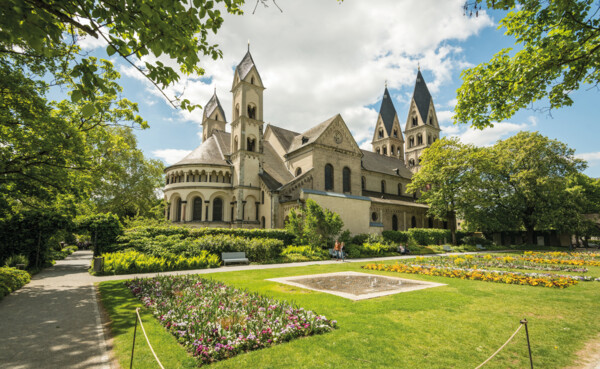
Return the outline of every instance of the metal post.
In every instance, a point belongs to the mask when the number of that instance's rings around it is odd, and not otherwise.
[[[133,340],[131,357],[130,364],[130,369],[134,368],[133,367],[133,364],[134,352],[136,335],[138,318],[137,317],[137,312],[136,315],[135,320],[134,331]]]
[[[531,369],[533,369],[533,363],[531,349],[530,341],[529,336],[527,323],[528,323],[526,319],[524,319],[520,321],[520,323],[525,325],[526,334],[528,347],[529,354],[530,364]]]

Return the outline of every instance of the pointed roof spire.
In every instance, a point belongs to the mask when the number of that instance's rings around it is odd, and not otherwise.
[[[255,64],[252,57],[250,53],[249,44],[248,45],[248,50],[241,62],[240,62],[236,68],[236,73],[238,73],[240,79],[243,80],[247,75],[254,66],[255,68]]]
[[[391,96],[387,88],[387,82],[386,80],[384,92],[381,105],[379,114],[382,119],[388,135],[391,136],[392,129],[394,120],[397,114],[391,98]]]
[[[423,122],[427,122],[430,102],[431,102],[432,98],[419,68],[417,75],[414,92],[413,93],[413,100],[414,100],[420,115],[423,120]]]
[[[204,118],[207,118],[211,116],[213,112],[214,112],[217,108],[220,115],[223,119],[223,121],[226,121],[226,117],[223,109],[217,96],[216,92],[216,88],[215,86],[213,95],[211,98],[207,103],[204,108],[204,112],[203,114]]]

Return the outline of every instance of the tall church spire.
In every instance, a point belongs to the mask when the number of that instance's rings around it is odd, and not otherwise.
[[[373,147],[373,151],[382,155],[396,157],[400,159],[404,158],[403,147],[404,143],[396,110],[393,103],[391,96],[387,87],[387,81],[386,81],[378,118],[376,125],[372,143]]]
[[[418,110],[423,122],[427,122],[430,103],[432,102],[432,98],[424,79],[419,68],[415,84],[415,88],[413,94],[413,99],[417,106]]]
[[[213,95],[209,101],[205,104],[202,121],[203,131],[203,142],[207,140],[216,130],[225,132],[226,121],[226,117],[223,109],[217,96],[215,87]]]

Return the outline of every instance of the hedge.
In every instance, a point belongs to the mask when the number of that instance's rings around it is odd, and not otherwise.
[[[164,257],[143,254],[135,251],[112,253],[106,253],[102,255],[104,258],[104,267],[103,272],[98,274],[122,274],[152,272],[159,272],[181,270],[200,269],[218,267],[221,263],[219,257],[204,250],[199,255],[191,257],[185,257],[181,255],[171,255]]]
[[[10,267],[0,267],[0,298],[1,298],[20,288],[26,284],[30,282],[31,278],[28,272],[14,268]]]

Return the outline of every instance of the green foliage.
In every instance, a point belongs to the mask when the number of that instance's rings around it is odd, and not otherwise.
[[[361,245],[366,242],[369,238],[369,234],[356,234],[358,235],[354,235],[351,239],[350,242],[357,245]]]
[[[10,267],[0,267],[0,299],[14,291],[29,283],[31,278],[29,274],[25,271]]]
[[[338,235],[343,227],[343,222],[338,214],[327,209],[323,208],[311,199],[307,199],[304,208],[300,209],[291,209],[289,216],[289,220],[286,225],[286,229],[289,233],[294,235],[296,244],[301,244],[306,243],[318,247],[324,247],[333,242],[334,238]]]
[[[288,246],[282,251],[281,255],[290,261],[295,262],[304,261],[308,261],[325,260],[329,259],[329,255],[328,251],[321,248],[316,248],[309,245],[303,246]]]
[[[17,265],[22,264],[23,264],[25,269],[28,266],[29,262],[28,258],[24,255],[19,254],[17,255],[13,255],[7,258],[5,262],[5,266],[8,267],[17,267]]]
[[[466,245],[472,246],[481,245],[485,247],[488,247],[493,245],[492,241],[485,238],[474,236],[467,236],[463,238],[462,242]]]
[[[106,214],[97,214],[78,217],[76,220],[76,226],[80,231],[87,232],[94,246],[94,256],[98,256],[102,253],[104,249],[116,243],[117,239],[123,232],[123,228],[117,216],[113,214],[110,213]]]
[[[600,81],[600,55],[598,51],[600,40],[598,6],[596,0],[564,0],[556,1],[516,0],[500,1],[486,0],[487,7],[504,11],[511,10],[500,21],[500,25],[505,28],[507,35],[515,38],[520,50],[511,54],[512,49],[502,49],[488,62],[463,71],[461,75],[463,83],[457,92],[457,102],[454,119],[458,123],[469,123],[478,128],[483,128],[508,119],[521,109],[528,108],[536,101],[547,98],[551,109],[572,105],[573,101],[569,95],[583,84],[597,85]]]
[[[362,244],[361,244],[349,243],[351,244],[346,244],[344,249],[348,257],[349,258],[353,259],[362,257],[361,256],[361,254]]]
[[[409,233],[404,231],[384,231],[383,230],[382,235],[386,241],[393,242],[397,244],[403,244],[407,242],[408,242],[409,237]]]
[[[148,255],[134,251],[103,254],[104,260],[104,269],[102,274],[124,274],[171,271],[180,270],[200,269],[218,267],[221,263],[218,256],[210,253],[203,249],[198,255],[189,257],[181,255],[158,256]]]
[[[450,230],[441,229],[421,228],[412,228],[407,231],[410,237],[414,239],[418,244],[423,246],[439,244],[449,242],[451,238]]]
[[[362,245],[361,252],[361,257],[376,256],[383,256],[388,253],[396,251],[396,247],[392,245],[377,242],[375,243],[371,243],[367,242]]]

